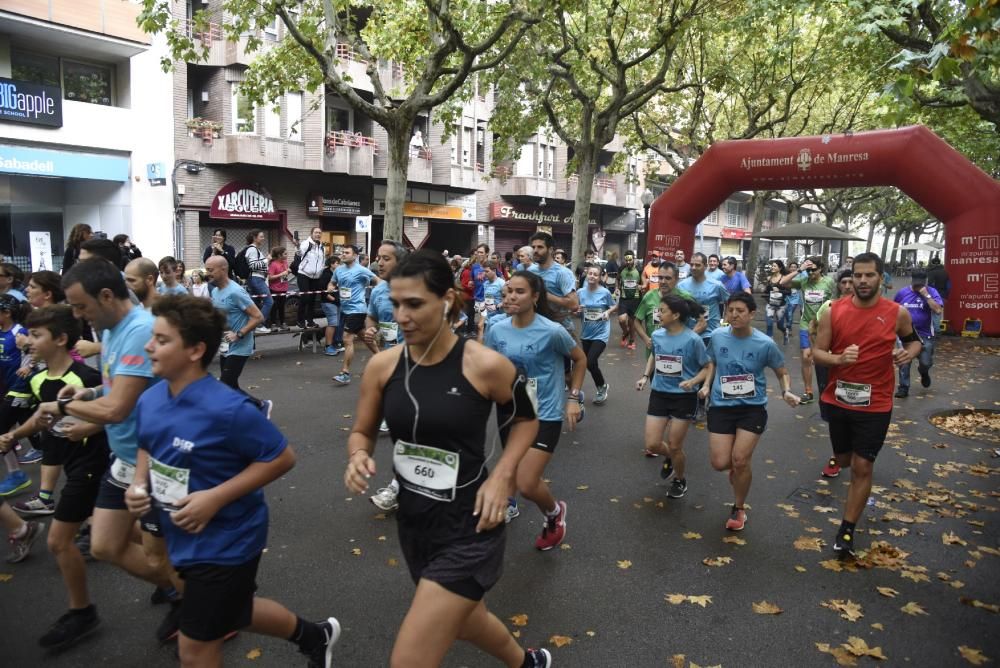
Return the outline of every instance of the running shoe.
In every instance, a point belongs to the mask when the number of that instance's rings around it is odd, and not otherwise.
[[[784,334],[783,335],[783,345],[787,345],[788,343],[788,334],[786,333]]]
[[[821,473],[823,477],[830,478],[834,478],[839,476],[841,468],[837,463],[835,458],[831,457],[828,462],[823,468]]]
[[[812,392],[805,392],[801,397],[800,404],[811,404],[814,400],[814,396]]]
[[[656,453],[647,449],[644,449],[644,456],[648,458],[655,458],[659,456],[658,453]]]
[[[257,334],[270,334],[272,330],[269,328],[262,325],[255,328],[254,333]]]
[[[387,433],[390,431],[387,422],[384,420],[382,420],[379,429],[379,431],[383,433]]]
[[[27,500],[13,504],[13,508],[18,512],[24,515],[33,516],[42,516],[54,514],[55,503],[51,498],[47,501],[41,499],[39,496],[35,495]]]
[[[632,351],[636,350],[636,345],[634,342],[630,342],[628,346],[628,349]]]
[[[526,659],[524,665],[528,665],[531,668],[550,668],[552,665],[552,658],[550,652],[546,649],[525,649]]]
[[[894,398],[904,398],[908,397],[908,388],[903,386],[899,386],[894,394]]]
[[[307,327],[310,328],[319,328],[319,325],[313,320],[308,320],[307,323]]]
[[[505,514],[505,524],[509,523],[520,515],[518,505],[516,499],[512,497],[508,497],[508,503]]]
[[[273,409],[273,400],[262,400],[260,409],[263,414],[267,420],[271,420],[272,413]]]
[[[669,457],[666,457],[663,463],[660,471],[660,475],[662,479],[666,480],[670,479],[674,472],[672,461]],[[647,450],[647,453],[651,452]]]
[[[95,606],[91,605],[84,609],[76,610],[71,610],[60,617],[44,635],[37,641],[41,647],[51,650],[63,649],[79,641],[91,633],[99,626],[100,622]]]
[[[28,521],[26,524],[26,531],[24,535],[19,538],[12,534],[8,534],[8,541],[10,544],[10,550],[6,560],[7,563],[18,563],[26,559],[30,552],[32,545],[41,533],[42,527],[41,523],[34,521]]]
[[[398,491],[390,487],[381,488],[373,495],[369,497],[370,501],[381,510],[388,512],[395,511],[398,507]]]
[[[738,508],[734,505],[732,508],[730,518],[727,520],[725,528],[731,531],[740,531],[744,529],[747,519],[747,515],[744,508]]]
[[[622,337],[621,342],[621,346],[622,348],[626,348],[628,346],[628,342],[627,337]]]
[[[667,497],[675,499],[681,498],[686,494],[687,488],[686,479],[674,478],[672,481],[667,493]]]
[[[30,487],[31,481],[23,471],[18,470],[9,473],[0,483],[0,496],[4,497],[13,495]]]
[[[931,386],[931,379],[929,374],[929,370],[925,371],[920,371],[920,375],[921,383],[922,387],[927,388]]]
[[[609,386],[606,382],[605,384],[597,388],[597,391],[593,403],[598,405],[603,404],[607,401],[609,388]]]
[[[331,378],[336,382],[341,385],[346,385],[350,383],[351,379],[351,374],[347,372],[343,372]]]
[[[156,630],[156,637],[160,644],[164,644],[172,640],[176,639],[179,633],[179,625],[181,609],[181,600],[170,601],[170,607],[165,617]]]
[[[851,532],[839,531],[833,546],[834,553],[841,559],[852,558],[856,557],[853,545],[853,535]]]
[[[331,345],[329,346],[325,346],[324,351],[324,355],[334,357],[338,355],[341,351],[335,346]]]
[[[554,517],[547,517],[541,534],[536,540],[535,547],[541,551],[548,551],[561,544],[565,537],[566,533],[566,524],[567,506],[564,501],[558,501],[559,513]]]
[[[17,460],[20,465],[28,465],[41,462],[43,455],[41,451],[35,448],[32,448],[24,453],[20,453],[17,458]]]
[[[315,648],[306,654],[309,658],[308,668],[331,668],[332,664],[332,654],[334,646],[338,640],[341,633],[341,626],[336,618],[332,617],[319,624],[324,634],[324,640]]]

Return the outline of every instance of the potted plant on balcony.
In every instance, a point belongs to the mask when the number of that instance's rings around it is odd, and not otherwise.
[[[191,131],[193,136],[201,138],[207,144],[212,144],[214,138],[218,138],[222,129],[223,124],[199,117],[188,119],[186,125]]]

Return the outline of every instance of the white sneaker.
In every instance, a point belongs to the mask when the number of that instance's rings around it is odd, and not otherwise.
[[[398,509],[398,492],[391,487],[380,488],[373,496],[369,497],[372,503],[381,510],[389,512]]]
[[[599,405],[605,403],[608,397],[609,386],[607,383],[602,386],[598,388],[594,399],[592,403]]]
[[[271,333],[271,329],[267,327],[263,326],[259,326],[253,331],[257,334],[267,334]]]

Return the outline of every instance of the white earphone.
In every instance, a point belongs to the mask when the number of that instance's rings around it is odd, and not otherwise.
[[[443,316],[446,319],[448,315],[452,305],[452,301],[445,301],[444,305]]]

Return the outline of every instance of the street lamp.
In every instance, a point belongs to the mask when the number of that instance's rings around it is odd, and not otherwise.
[[[647,245],[650,227],[649,214],[651,205],[654,200],[654,196],[648,186],[640,196],[640,200],[644,209],[644,231],[640,248],[640,261],[644,263],[646,259]]]
[[[174,232],[175,256],[179,258],[183,258],[184,251],[183,238],[183,224],[182,215],[180,211],[180,196],[176,179],[178,170],[183,166],[188,173],[197,174],[207,168],[206,164],[200,161],[184,159],[176,160],[172,171],[171,180],[173,199],[174,222],[175,226]]]

